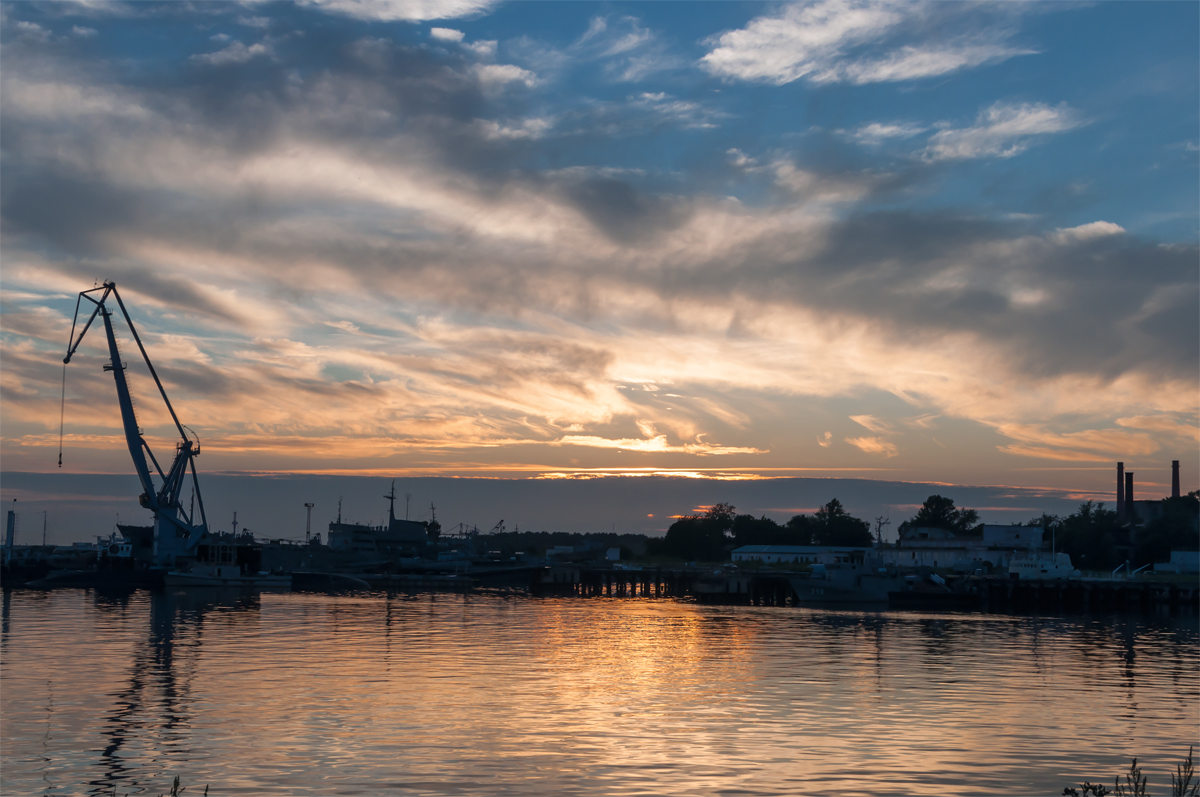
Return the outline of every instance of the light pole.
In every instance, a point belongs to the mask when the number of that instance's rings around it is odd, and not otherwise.
[[[311,510],[316,504],[307,502],[303,505],[306,507],[307,514],[306,527],[306,537],[305,539],[307,545],[310,541],[311,527]]]

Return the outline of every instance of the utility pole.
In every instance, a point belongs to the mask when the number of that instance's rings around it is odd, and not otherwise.
[[[303,505],[306,507],[307,514],[305,543],[308,544],[310,540],[311,530],[311,510],[316,504],[307,502]]]
[[[407,493],[405,494],[406,504],[406,511],[405,520],[408,521],[409,519],[409,505],[412,495],[413,494]]]
[[[45,547],[46,546],[47,532],[47,522],[48,512],[44,510],[43,515],[44,515],[43,522],[43,533],[42,546]]]

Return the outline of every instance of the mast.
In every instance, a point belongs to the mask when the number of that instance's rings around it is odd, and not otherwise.
[[[396,497],[395,492],[395,479],[393,479],[391,483],[391,491],[382,497],[389,499],[389,529],[395,520],[394,507],[394,501]]]

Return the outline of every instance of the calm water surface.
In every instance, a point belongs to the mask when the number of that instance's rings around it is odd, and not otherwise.
[[[176,773],[198,795],[208,783],[211,795],[858,795],[1058,794],[1071,780],[1111,778],[1137,754],[1151,774],[1152,793],[1167,794],[1167,774],[1200,732],[1200,660],[1196,619],[1014,618],[1000,615],[838,612],[790,608],[704,607],[682,603],[442,595],[386,596],[163,594],[104,595],[93,591],[4,592],[0,686],[2,778],[5,795],[162,793]]]

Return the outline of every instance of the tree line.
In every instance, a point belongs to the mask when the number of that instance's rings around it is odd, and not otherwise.
[[[752,514],[736,514],[734,505],[721,502],[710,507],[702,514],[682,517],[670,526],[665,537],[657,540],[648,540],[648,553],[694,560],[716,560],[725,558],[728,550],[745,545],[773,545],[866,547],[873,543],[870,524],[849,514],[835,497],[812,515],[797,514],[783,524],[765,516],[755,518]]]
[[[1130,560],[1134,568],[1169,560],[1171,550],[1200,550],[1200,497],[1195,491],[1185,496],[1163,499],[1159,515],[1131,531],[1115,510],[1106,509],[1104,503],[1085,502],[1073,513],[1065,517],[1045,514],[1030,520],[1029,524],[1043,527],[1045,543],[1054,542],[1058,550],[1069,554],[1075,567],[1085,570],[1114,569],[1125,561],[1120,549],[1128,544],[1132,549]]]
[[[663,538],[648,538],[640,534],[540,532],[508,532],[479,536],[479,550],[522,551],[543,551],[552,545],[571,545],[580,550],[620,547],[623,559],[640,555],[696,561],[726,561],[730,550],[746,545],[868,547],[878,540],[886,521],[879,519],[873,534],[869,523],[848,513],[836,497],[810,515],[797,514],[783,524],[765,516],[737,514],[734,505],[719,502],[700,513],[677,518]],[[1054,542],[1058,550],[1070,554],[1074,566],[1087,570],[1113,569],[1124,561],[1124,549],[1133,543],[1131,562],[1134,567],[1169,560],[1171,550],[1200,550],[1200,501],[1195,493],[1176,499],[1164,499],[1160,515],[1142,525],[1131,535],[1128,525],[1102,503],[1084,502],[1075,513],[1062,517],[1045,513],[1022,524],[1042,528],[1045,547]],[[899,525],[900,534],[915,528],[943,528],[961,537],[983,534],[977,510],[957,507],[950,497],[930,495],[914,515]]]
[[[848,513],[836,497],[811,515],[796,515],[783,524],[765,516],[736,513],[733,505],[719,502],[701,514],[684,516],[671,525],[664,538],[647,540],[647,554],[686,559],[712,561],[725,559],[730,550],[746,545],[869,547],[879,539],[883,523],[878,525],[874,537],[869,523]],[[1043,528],[1044,545],[1069,554],[1075,567],[1096,570],[1115,568],[1125,560],[1122,550],[1131,549],[1131,564],[1136,567],[1169,560],[1171,550],[1200,550],[1200,495],[1196,491],[1181,498],[1163,499],[1160,515],[1134,528],[1102,503],[1084,502],[1075,513],[1062,517],[1043,513],[1023,525]],[[929,496],[913,517],[899,525],[900,534],[915,528],[942,528],[960,537],[981,536],[983,527],[976,510],[956,507],[953,499],[939,495]]]

